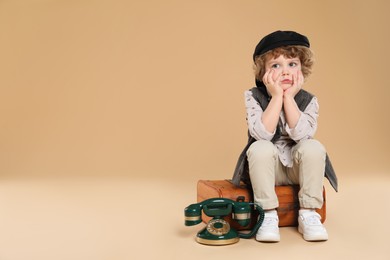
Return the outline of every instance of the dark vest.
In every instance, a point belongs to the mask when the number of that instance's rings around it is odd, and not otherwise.
[[[248,142],[241,153],[238,159],[233,176],[232,181],[236,186],[240,186],[240,180],[250,187],[251,185],[249,174],[249,170],[247,158],[247,151],[252,143],[253,143],[257,140],[251,136],[248,130]],[[251,89],[254,98],[259,104],[263,111],[265,110],[269,103],[270,99],[265,89],[266,88],[259,88],[255,87]],[[329,181],[332,187],[338,192],[338,184],[337,177],[330,161],[328,154],[326,154],[325,176]],[[300,110],[304,111],[312,99],[313,95],[306,91],[301,89],[294,98]],[[280,125],[276,129],[275,134],[271,142],[275,143],[279,139],[281,135],[280,130]]]

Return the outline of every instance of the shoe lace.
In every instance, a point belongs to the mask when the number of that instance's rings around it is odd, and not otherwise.
[[[266,216],[263,221],[262,225],[265,226],[272,226],[277,224],[278,223],[278,219],[274,217],[268,217]]]
[[[321,225],[320,217],[316,214],[312,214],[314,215],[311,215],[307,217],[306,216],[306,220],[305,218],[307,224],[312,225]]]

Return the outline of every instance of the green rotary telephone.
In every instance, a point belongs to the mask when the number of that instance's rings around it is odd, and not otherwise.
[[[229,245],[238,242],[241,237],[247,239],[252,237],[260,227],[264,218],[264,212],[262,208],[255,204],[242,201],[234,201],[230,199],[222,198],[211,198],[199,203],[189,205],[184,211],[185,215],[185,226],[192,226],[202,222],[201,215],[202,210],[208,217],[213,217],[202,230],[197,233],[196,242],[207,245]],[[259,214],[258,221],[249,233],[245,233],[239,232],[230,227],[229,223],[222,218],[231,214],[232,214],[232,220],[237,221],[240,226],[245,227],[249,225],[251,216],[252,206]]]

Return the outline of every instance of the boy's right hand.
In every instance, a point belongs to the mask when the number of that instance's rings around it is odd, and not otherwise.
[[[272,69],[271,69],[267,71],[266,72],[263,77],[263,82],[267,89],[267,90],[272,97],[281,96],[283,96],[284,91],[283,90],[281,86],[279,84],[279,80],[280,74],[274,81],[273,76],[274,78],[274,72],[276,72]]]

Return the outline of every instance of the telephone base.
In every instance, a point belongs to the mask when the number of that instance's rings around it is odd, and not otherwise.
[[[221,239],[215,240],[205,239],[200,237],[196,237],[196,241],[201,244],[210,245],[228,245],[236,243],[239,241],[239,237],[227,239]]]

